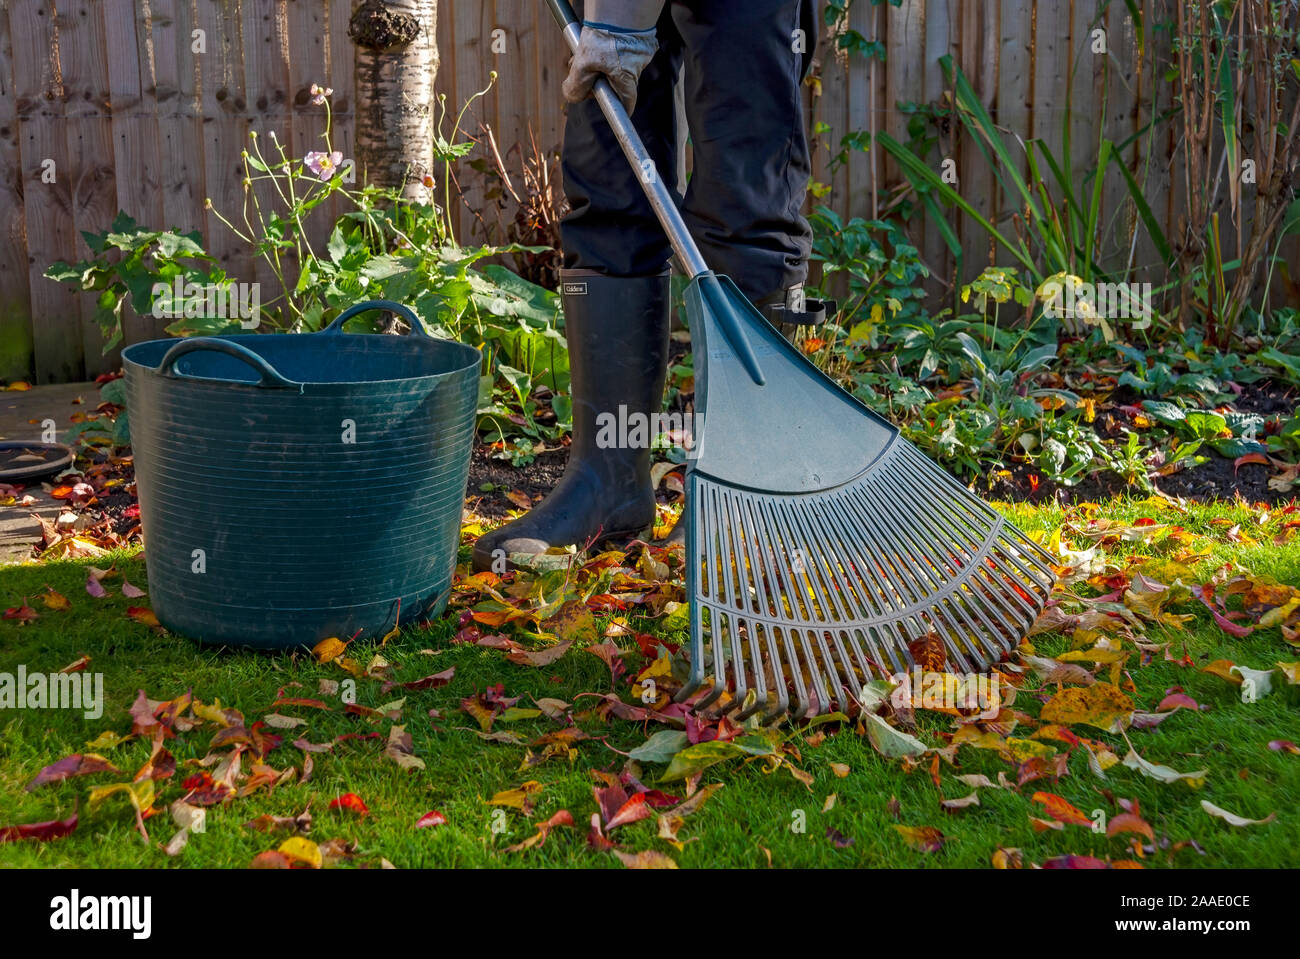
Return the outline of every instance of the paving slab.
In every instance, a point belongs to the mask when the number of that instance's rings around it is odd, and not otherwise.
[[[99,405],[99,387],[91,382],[41,385],[25,391],[0,390],[0,440],[39,440],[43,436],[41,424],[44,420],[53,419],[60,438],[71,425],[70,418],[75,412],[92,410]]]
[[[41,440],[43,431],[41,424],[46,420],[53,420],[59,437],[72,425],[70,419],[76,412],[93,410],[98,404],[99,388],[93,383],[84,383],[40,385],[25,391],[0,391],[0,440]],[[48,490],[38,483],[26,486],[21,495],[31,495],[36,503],[24,505],[0,506],[0,565],[25,561],[30,558],[32,547],[42,539],[41,525],[34,514],[53,522],[62,511],[64,505],[51,497]]]

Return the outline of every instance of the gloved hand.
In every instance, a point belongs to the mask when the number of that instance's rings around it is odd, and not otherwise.
[[[577,102],[589,96],[597,79],[604,75],[629,113],[633,112],[637,96],[637,85],[641,72],[653,57],[658,48],[654,25],[663,7],[663,0],[623,0],[617,3],[588,0],[579,48],[561,89],[568,102]]]

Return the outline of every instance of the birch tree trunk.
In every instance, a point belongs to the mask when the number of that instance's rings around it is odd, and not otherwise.
[[[403,197],[421,202],[430,196],[423,179],[432,176],[434,83],[439,61],[436,40],[436,0],[361,0],[350,20],[349,35],[356,47],[355,66],[356,166],[365,182],[401,190]]]

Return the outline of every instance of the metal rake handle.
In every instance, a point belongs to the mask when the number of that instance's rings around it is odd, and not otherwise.
[[[653,161],[636,131],[625,108],[606,79],[602,77],[595,82],[594,95],[624,153],[638,174],[644,191],[673,249],[690,279],[710,271],[692,237],[669,190],[660,177]],[[581,24],[568,0],[546,0],[572,51],[577,52],[581,34]]]

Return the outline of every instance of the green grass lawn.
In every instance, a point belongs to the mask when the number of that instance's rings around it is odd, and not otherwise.
[[[0,672],[54,672],[85,655],[104,677],[105,713],[95,721],[73,711],[0,711],[0,826],[81,816],[77,830],[62,839],[0,843],[0,864],[11,866],[245,866],[289,834],[256,832],[242,825],[265,813],[291,817],[311,804],[313,840],[354,842],[356,865],[387,860],[397,866],[621,866],[618,858],[587,846],[594,770],[620,771],[626,753],[662,727],[579,715],[579,724],[592,738],[575,744],[576,755],[520,770],[526,747],[480,739],[475,721],[460,709],[460,700],[499,682],[524,708],[545,697],[564,699],[580,714],[596,701],[579,695],[611,692],[610,671],[600,659],[576,648],[544,668],[511,664],[499,650],[450,643],[456,620],[405,633],[382,649],[397,681],[411,681],[455,666],[454,680],[439,689],[381,692],[378,679],[357,680],[356,702],[376,708],[405,696],[401,718],[426,768],[407,772],[383,754],[391,720],[354,717],[318,689],[319,681],[349,678],[336,663],[319,664],[308,652],[274,654],[208,649],[128,619],[125,608],[148,602],[123,598],[118,575],[104,580],[110,595],[96,600],[84,591],[87,563],[56,562],[0,568],[0,608],[32,604],[40,618],[28,623],[0,620]],[[1177,608],[1196,619],[1177,628],[1151,624],[1143,642],[1185,644],[1196,669],[1153,657],[1150,664],[1126,663],[1138,710],[1150,710],[1176,685],[1208,710],[1181,709],[1154,728],[1127,731],[1143,758],[1182,771],[1208,769],[1203,785],[1165,784],[1118,764],[1098,779],[1081,749],[1070,753],[1066,777],[1029,782],[1020,789],[979,788],[980,805],[946,813],[938,803],[973,792],[957,775],[1006,773],[1014,784],[1018,767],[993,750],[962,746],[931,778],[929,754],[913,765],[881,756],[851,723],[790,732],[811,787],[782,770],[734,760],[706,769],[699,784],[724,784],[680,828],[681,849],[658,837],[655,816],[615,829],[611,836],[628,854],[653,849],[684,867],[849,866],[987,867],[999,847],[1020,849],[1026,865],[1069,854],[1134,861],[1133,833],[1108,837],[1078,825],[1037,832],[1030,817],[1047,818],[1036,790],[1057,794],[1086,814],[1118,815],[1120,799],[1136,800],[1160,847],[1140,860],[1147,867],[1250,867],[1295,865],[1300,843],[1300,755],[1268,748],[1271,740],[1300,741],[1297,689],[1275,672],[1273,693],[1245,704],[1238,687],[1198,668],[1220,658],[1261,670],[1298,657],[1276,626],[1238,639],[1221,630],[1195,599]],[[166,742],[178,762],[175,776],[160,781],[147,844],[140,838],[130,804],[122,793],[90,808],[91,788],[129,780],[151,748],[140,736],[101,753],[120,769],[24,790],[41,768],[75,752],[104,731],[130,732],[129,708],[140,690],[160,701],[190,690],[202,701],[240,709],[250,722],[268,712],[279,694],[324,699],[332,709],[282,707],[275,711],[305,719],[265,761],[276,770],[304,764],[295,737],[322,744],[344,733],[380,733],[377,739],[349,739],[314,757],[314,775],[209,808],[206,829],[173,858],[161,848],[177,829],[166,810],[206,753],[216,726],[203,724]],[[1183,526],[1203,558],[1192,567],[1198,583],[1227,561],[1290,585],[1300,584],[1300,548],[1273,540],[1293,516],[1270,516],[1261,528],[1257,509],[1195,506],[1185,516],[1144,503],[1108,503],[1099,515],[1125,523],[1144,516]],[[485,801],[528,780],[542,783],[530,815]],[[919,710],[914,734],[929,746],[943,746],[953,717]],[[575,827],[554,829],[541,847],[506,853],[560,809],[571,812]],[[531,742],[566,725],[543,716],[494,725]],[[893,825],[937,827],[949,840],[936,852],[913,848]],[[1011,509],[1022,528],[1047,534],[1064,522],[1059,510]],[[1167,546],[1139,541],[1104,546],[1116,566],[1148,552],[1168,557]],[[1268,825],[1232,827],[1204,812],[1201,799],[1253,820],[1278,814]],[[1128,750],[1122,735],[1074,726],[1075,733],[1106,743],[1121,759]],[[138,587],[146,585],[142,558],[120,555],[115,568]],[[683,782],[655,784],[665,766],[644,763],[640,779],[680,798]],[[332,799],[350,791],[365,800],[369,815],[328,808]],[[1071,648],[1065,636],[1037,636],[1037,655],[1052,656]],[[1032,690],[1021,690],[1013,707],[1035,717],[1042,702]],[[38,599],[48,586],[71,600],[71,610],[49,609]],[[416,830],[415,821],[436,808],[447,824]],[[627,640],[629,675],[649,665]],[[375,650],[348,650],[363,666]],[[1022,724],[1013,735],[1028,737],[1034,727]],[[632,701],[626,682],[617,691]]]

